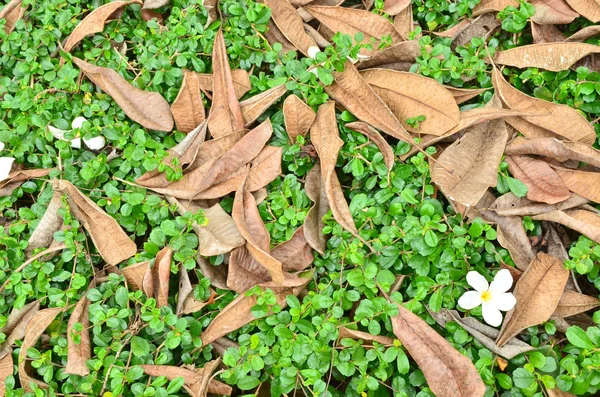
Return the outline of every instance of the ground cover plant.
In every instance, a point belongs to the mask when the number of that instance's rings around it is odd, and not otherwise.
[[[412,0],[134,0],[128,1],[2,0],[0,12],[0,395],[11,396],[435,396],[595,396],[600,388],[600,277],[599,153],[600,76],[597,62],[600,6],[595,0]]]

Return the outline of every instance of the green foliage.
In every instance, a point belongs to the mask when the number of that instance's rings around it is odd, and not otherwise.
[[[506,7],[506,8],[498,13],[498,17],[502,22],[502,29],[511,33],[519,33],[526,27],[530,17],[532,17],[535,13],[535,9],[533,5],[523,0],[520,0],[520,4],[519,8],[511,6]]]

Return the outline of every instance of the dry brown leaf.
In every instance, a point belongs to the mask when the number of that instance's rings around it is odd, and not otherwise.
[[[557,317],[562,318],[571,316],[588,311],[600,306],[600,301],[596,297],[590,296],[573,291],[565,290],[562,295],[552,317]]]
[[[9,173],[8,178],[0,182],[0,197],[3,197],[11,195],[13,191],[23,184],[26,181],[33,178],[39,178],[47,175],[54,169],[24,169],[22,170],[16,170]]]
[[[552,256],[540,252],[521,276],[516,285],[513,293],[517,302],[514,308],[508,312],[496,341],[499,346],[503,346],[512,338],[528,327],[540,324],[548,320],[556,308],[560,299],[569,276],[569,271],[564,268],[563,261]]]
[[[555,204],[567,200],[571,195],[569,189],[552,168],[544,161],[527,156],[519,155],[513,155],[505,158],[508,164],[509,172],[517,179],[524,183],[528,189],[526,197],[530,200],[550,204]]]
[[[67,327],[67,344],[68,351],[67,364],[63,373],[74,375],[87,376],[90,372],[86,365],[87,360],[91,360],[91,345],[89,329],[89,318],[88,311],[90,303],[86,295],[83,295],[76,305],[69,319]],[[83,327],[82,331],[78,333],[80,339],[78,344],[75,340],[73,335],[77,332],[73,329],[76,323],[81,323]]]
[[[61,194],[57,191],[55,191],[51,200],[48,204],[45,212],[34,230],[31,234],[28,241],[28,246],[26,251],[29,256],[35,249],[43,247],[49,247],[54,239],[53,234],[58,231],[63,224],[63,219],[58,212],[62,205],[61,198]]]
[[[241,107],[236,95],[235,88],[226,50],[222,29],[220,27],[214,41],[212,57],[213,75],[213,94],[212,103],[208,119],[208,128],[211,134],[215,138],[219,138],[244,129],[244,122]]]
[[[432,135],[440,135],[456,126],[460,118],[460,112],[453,95],[434,79],[429,78],[412,73],[380,69],[369,69],[360,72],[363,78],[371,87],[378,96],[383,100],[405,129],[415,132]],[[420,123],[418,128],[412,128],[405,120],[421,115],[426,116],[425,120]]]
[[[170,132],[173,128],[173,119],[169,104],[159,93],[142,90],[132,85],[114,70],[107,68],[93,65],[73,56],[73,61],[88,78],[97,86],[114,99],[124,112],[129,117],[144,127],[149,129]]]
[[[570,210],[568,211],[554,211],[547,213],[534,216],[532,219],[537,220],[544,220],[558,223],[576,231],[586,236],[595,242],[600,243],[600,216],[593,212],[584,210]]]
[[[307,175],[305,182],[305,188],[307,196],[313,201],[313,205],[308,212],[304,221],[304,235],[309,245],[323,256],[325,250],[327,239],[322,231],[324,227],[323,216],[329,212],[329,204],[327,200],[325,185],[321,175],[321,167],[317,162]]]
[[[510,6],[518,8],[520,4],[518,0],[482,0],[473,10],[473,16],[476,16],[491,12],[496,12],[501,11],[507,7]]]
[[[317,46],[316,42],[305,32],[302,19],[288,0],[264,0],[264,3],[271,9],[272,15],[272,19],[277,27],[285,37],[291,43],[301,52],[306,56],[308,56],[308,49],[313,46]]]
[[[566,0],[566,1],[572,9],[579,13],[582,16],[593,22],[600,22],[600,4],[595,0]]]
[[[177,97],[171,106],[171,111],[173,115],[177,129],[182,132],[189,133],[204,122],[205,118],[205,111],[200,90],[200,85],[197,73],[184,70],[184,75],[182,84]]]
[[[177,298],[176,312],[177,316],[182,314],[185,302],[190,295],[193,299],[193,287],[190,280],[187,270],[183,262],[179,265],[179,286]]]
[[[0,354],[9,347],[17,340],[23,339],[25,336],[27,325],[40,309],[40,303],[38,299],[25,305],[20,309],[13,309],[10,314],[5,325],[0,329],[0,333],[6,334],[6,340],[0,347]]]
[[[535,23],[543,25],[548,25],[569,24],[580,15],[572,9],[564,0],[530,0],[530,2],[535,8],[535,12],[531,19]]]
[[[286,53],[290,51],[296,51],[296,47],[285,37],[281,31],[273,21],[274,20],[270,19],[267,25],[267,31],[263,34],[272,47],[276,42],[282,45],[282,52]]]
[[[357,65],[358,69],[380,68],[389,69],[398,69],[399,67],[407,71],[416,60],[417,57],[421,55],[420,44],[415,40],[410,40],[397,43],[379,52],[369,59],[361,61]]]
[[[219,338],[228,334],[257,319],[251,312],[251,308],[256,304],[256,296],[245,296],[245,294],[241,294],[235,299],[217,315],[205,330],[201,337],[204,346],[208,345]],[[283,285],[276,285],[271,282],[260,285],[261,290],[271,289],[276,295],[277,303],[282,309],[287,306],[286,295],[298,295],[312,279],[310,276],[305,278],[292,278],[284,280]]]
[[[512,193],[507,193],[497,199],[490,208],[500,216],[533,216],[557,210],[565,210],[577,207],[587,203],[588,200],[576,194],[572,194],[570,198],[555,205],[545,204],[532,201],[526,198],[521,198],[516,196]]]
[[[479,38],[486,42],[496,31],[500,27],[500,23],[494,14],[485,14],[477,17],[470,21],[465,25],[461,27],[451,36],[452,40],[451,48],[454,49],[459,46],[464,46],[470,43],[473,38]]]
[[[205,29],[218,19],[219,9],[219,0],[202,0],[201,4],[203,8],[207,10],[208,16],[207,21],[205,25]]]
[[[510,339],[504,346],[500,347],[494,342],[499,333],[497,329],[482,323],[471,317],[467,317],[461,318],[458,312],[454,310],[443,309],[439,312],[435,313],[428,309],[431,316],[435,319],[437,323],[444,327],[447,322],[452,321],[457,323],[471,335],[492,352],[509,360],[520,354],[534,349],[532,346],[516,338]]]
[[[142,290],[147,296],[151,297],[153,294],[153,280],[151,276],[147,276],[151,273],[150,261],[146,261],[134,264],[133,264],[122,269],[123,274],[128,283],[132,286],[133,290]]]
[[[239,99],[248,92],[251,88],[251,84],[249,79],[249,75],[247,71],[242,69],[232,69],[231,74],[234,88],[237,100]],[[206,73],[195,73],[201,90],[205,92],[212,92],[213,88],[213,75]]]
[[[577,31],[572,35],[565,39],[564,41],[569,42],[582,42],[590,38],[600,35],[600,25],[589,26],[584,28]]]
[[[105,261],[110,265],[116,265],[134,255],[137,251],[137,246],[125,233],[115,219],[102,210],[98,205],[81,192],[72,184],[68,181],[64,180],[52,180],[51,182],[55,190],[66,194],[70,209],[72,213],[81,223],[88,232],[96,248]]]
[[[202,274],[211,281],[211,284],[217,288],[228,290],[229,289],[226,284],[227,280],[227,266],[223,264],[222,265],[214,266],[205,258],[200,255],[196,255],[196,261],[198,264]]]
[[[498,64],[525,68],[532,67],[545,69],[551,71],[558,71],[567,70],[577,62],[584,57],[591,54],[600,53],[600,49],[596,45],[581,43],[554,42],[554,43],[535,44],[517,47],[507,50],[499,52],[493,61]]]
[[[6,351],[0,352],[0,396],[5,396],[6,384],[6,380],[8,377],[13,375],[14,368],[12,356],[12,349],[8,348]]]
[[[271,255],[282,263],[284,271],[291,272],[304,270],[311,265],[314,259],[311,246],[308,243],[304,234],[304,227],[300,226],[293,235],[290,240],[284,242],[273,248]]]
[[[464,29],[472,20],[470,19],[464,19],[460,21],[455,25],[451,27],[446,30],[439,32],[431,32],[437,36],[449,38],[453,38],[454,37]]]
[[[568,169],[560,167],[553,167],[554,170],[566,185],[569,190],[595,203],[600,203],[600,173],[596,172],[588,172]]]
[[[507,83],[499,71],[494,68],[492,75],[492,79],[497,94],[505,105],[510,109],[536,115],[519,117],[510,117],[505,120],[524,135],[529,137],[536,138],[541,136],[533,136],[537,132],[562,136],[572,141],[576,141],[591,145],[596,139],[595,130],[588,121],[575,110],[566,105],[556,104],[529,96],[521,92]]]
[[[168,4],[169,4],[170,0],[144,0],[143,6],[142,9],[154,9],[159,8]]]
[[[240,103],[244,123],[247,127],[259,118],[265,111],[284,95],[287,90],[285,84],[277,86],[245,100]]]
[[[439,397],[482,397],[485,392],[485,386],[477,370],[470,359],[460,353],[432,328],[417,316],[398,304],[399,314],[391,318],[393,332],[410,354],[422,371],[432,392]]]
[[[27,350],[35,346],[35,345],[46,329],[59,313],[65,311],[68,307],[62,308],[49,308],[37,312],[30,321],[27,327],[23,342],[20,349],[18,364],[18,371],[21,387],[27,392],[33,392],[33,389],[30,385],[31,382],[41,388],[47,388],[47,384],[32,377],[30,374],[31,369],[29,363],[31,362],[27,358]]]
[[[548,43],[564,41],[565,37],[561,31],[554,25],[541,25],[531,21],[531,28],[533,39],[533,43],[536,44]]]
[[[286,130],[291,142],[294,143],[298,136],[305,136],[317,116],[314,110],[298,97],[294,93],[285,99],[283,106],[283,111]]]
[[[565,392],[561,390],[557,387],[553,388],[555,389],[550,389],[546,388],[546,392],[548,396],[549,397],[576,397],[572,394],[567,392]],[[592,1],[594,0],[589,0]]]
[[[391,23],[384,18],[378,15],[365,10],[356,9],[341,7],[315,6],[308,6],[304,8],[332,32],[339,32],[355,37],[355,33],[362,33],[364,36],[362,43],[369,43],[372,38],[377,42],[384,36],[390,36],[393,43],[404,41],[402,37]],[[373,44],[373,50],[361,50],[366,55],[373,55],[379,52],[377,44]],[[326,33],[325,37],[329,40],[332,40]]]
[[[357,330],[350,329],[342,326],[338,328],[339,334],[339,339],[349,338],[355,340],[361,340],[368,345],[372,345],[372,342],[376,342],[382,345],[387,346],[392,346],[394,342],[394,338],[389,337],[380,335],[373,335],[369,333]]]
[[[229,260],[227,278],[226,284],[228,288],[240,294],[257,285],[271,280],[269,271],[257,261],[254,258],[245,246],[236,248],[232,251]]]
[[[393,150],[389,144],[381,134],[375,129],[366,123],[362,122],[354,122],[350,123],[346,123],[346,127],[354,130],[361,133],[371,140],[378,148],[383,156],[384,160],[384,163],[388,169],[388,171],[391,171],[394,165],[395,161],[395,156]]]
[[[168,306],[169,288],[169,283],[171,271],[171,265],[173,253],[172,249],[167,246],[157,253],[151,273],[154,291],[153,295],[157,302],[157,307]]]
[[[6,34],[10,34],[14,29],[18,20],[22,18],[25,12],[25,8],[22,4],[22,0],[10,0],[0,11],[0,19],[5,19],[6,21],[4,28]]]
[[[389,15],[396,15],[400,13],[406,9],[411,4],[411,0],[384,0],[384,9],[383,7],[384,12],[388,14]]]
[[[110,20],[114,19],[114,14],[126,6],[132,4],[142,4],[142,0],[132,0],[130,1],[114,1],[103,5],[94,10],[85,17],[74,29],[67,39],[63,47],[65,51],[69,52],[85,37],[92,34],[102,32],[106,23]]]
[[[451,86],[444,86],[447,90],[451,92],[457,104],[461,104],[471,99],[476,97],[484,92],[488,90],[488,88],[458,88]]]
[[[406,8],[394,17],[394,26],[402,38],[408,39],[412,31],[419,25],[414,23],[412,6]],[[420,33],[414,36],[415,41],[416,40],[420,39],[421,35]]]
[[[254,259],[264,267],[269,273],[275,285],[282,285],[284,281],[284,275],[281,262],[272,257],[270,253],[270,237],[258,211],[255,199],[252,195],[246,188],[246,183],[242,183],[236,192],[233,207],[232,216],[242,236],[246,241],[246,247]]]
[[[151,376],[164,376],[171,381],[181,376],[184,380],[184,389],[193,397],[205,397],[207,393],[230,396],[233,389],[229,386],[212,378],[213,374],[219,366],[220,360],[218,359],[206,363],[203,368],[197,368],[194,370],[182,367],[169,366],[165,365],[141,365],[145,373]]]
[[[600,168],[600,151],[585,144],[578,142],[561,141],[553,138],[543,138],[529,139],[517,137],[508,144],[505,151],[506,155],[522,155],[527,154],[538,155],[546,157],[562,162],[573,160],[581,161],[593,166]]]

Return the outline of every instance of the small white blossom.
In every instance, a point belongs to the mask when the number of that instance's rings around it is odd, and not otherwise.
[[[83,141],[88,148],[94,150],[99,150],[103,148],[106,144],[106,140],[103,136],[100,136],[89,139],[83,139]],[[55,138],[61,140],[67,140],[64,136],[67,131],[57,128],[53,126],[49,125],[48,129]],[[82,127],[83,123],[87,121],[86,117],[80,116],[73,120],[71,125],[72,129],[77,129]],[[77,149],[81,149],[81,143],[82,139],[80,137],[76,137],[70,141],[72,147]]]
[[[309,57],[313,59],[316,59],[316,55],[321,51],[319,47],[315,46],[310,46],[307,51]]]
[[[0,157],[0,181],[7,179],[10,173],[13,163],[15,159],[11,157]],[[0,151],[2,151],[3,150],[5,146],[3,142],[0,142]]]
[[[495,327],[499,326],[502,322],[502,316],[501,311],[509,311],[516,305],[516,299],[512,293],[506,292],[511,288],[513,281],[512,276],[507,269],[501,269],[496,275],[490,285],[481,274],[475,271],[470,271],[467,275],[467,283],[476,290],[474,291],[468,291],[463,294],[457,303],[466,310],[470,310],[482,304],[482,312],[485,322]]]

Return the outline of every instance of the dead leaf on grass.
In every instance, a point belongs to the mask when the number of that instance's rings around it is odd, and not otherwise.
[[[389,144],[381,134],[375,129],[366,123],[362,122],[352,122],[345,125],[346,127],[359,132],[364,135],[376,145],[380,151],[384,159],[384,163],[388,169],[388,171],[391,171],[395,163],[395,156],[393,150]]]
[[[374,344],[371,342],[376,342],[382,345],[387,346],[393,346],[394,342],[394,338],[386,336],[380,335],[373,335],[369,333],[357,330],[354,330],[343,326],[338,328],[339,334],[339,339],[349,338],[355,340],[361,340],[369,345]]]
[[[506,155],[523,155],[527,154],[543,156],[560,162],[564,162],[570,160],[576,160],[600,168],[600,151],[588,145],[578,142],[563,141],[553,138],[542,138],[528,139],[521,137],[517,137],[508,144],[505,151]]]
[[[600,216],[592,211],[572,209],[574,210],[562,211],[554,211],[538,215],[531,218],[534,220],[544,220],[558,223],[576,231],[586,236],[595,242],[600,243]]]
[[[76,305],[69,319],[67,327],[67,347],[68,351],[67,364],[64,373],[74,375],[87,376],[90,372],[86,364],[87,360],[91,360],[91,344],[89,328],[89,319],[88,310],[90,303],[85,293]],[[74,329],[76,323],[81,323],[82,327],[81,333],[76,331]],[[75,341],[74,334],[79,334],[79,341]],[[91,286],[96,283],[94,281]]]
[[[5,19],[6,21],[4,26],[4,30],[6,34],[10,34],[14,29],[17,22],[23,17],[26,8],[22,4],[22,0],[10,0],[0,11],[0,19]]]
[[[27,169],[15,170],[9,173],[7,179],[0,181],[0,197],[3,197],[11,195],[13,191],[23,184],[27,180],[36,178],[40,178],[48,175],[54,168],[52,169]]]
[[[255,121],[271,106],[284,95],[287,90],[285,84],[277,86],[245,100],[240,103],[243,119],[243,121],[246,126],[250,126]]]
[[[596,172],[590,172],[575,170],[554,166],[553,168],[556,173],[562,180],[565,183],[569,190],[595,203],[600,203],[600,173]]]
[[[512,193],[507,193],[497,198],[491,208],[495,212],[501,216],[533,216],[557,210],[565,210],[577,207],[587,203],[588,200],[576,194],[572,194],[570,198],[554,205],[536,202],[530,200],[524,197],[521,198],[516,196]]]
[[[157,307],[168,306],[169,284],[171,271],[170,271],[173,252],[171,248],[167,246],[157,253],[152,268],[149,261],[143,262],[126,267],[122,270],[123,274],[128,282],[132,286],[134,290],[141,290],[149,297],[155,298],[157,303]]]
[[[556,317],[563,318],[586,312],[600,306],[600,301],[596,297],[590,296],[573,291],[565,290],[562,295],[552,317]]]
[[[543,25],[548,25],[569,24],[580,15],[572,9],[564,0],[531,0],[530,2],[535,8],[535,12],[531,19],[535,23]]]
[[[556,72],[568,69],[585,56],[592,54],[600,53],[600,49],[595,45],[584,43],[553,42],[549,43],[535,44],[517,47],[499,52],[493,61],[498,64],[512,66],[522,68],[534,67]]]
[[[571,196],[569,189],[553,169],[544,161],[527,156],[519,155],[512,155],[505,158],[508,164],[509,172],[517,179],[524,183],[528,187],[527,198],[534,201],[550,204],[556,204],[566,200]]]
[[[283,111],[286,130],[291,142],[295,144],[297,136],[305,136],[316,118],[316,114],[313,109],[309,106],[296,95],[292,94],[285,99],[283,106]]]
[[[304,227],[300,226],[289,240],[282,243],[273,248],[272,252],[272,256],[278,260],[283,264],[283,270],[289,272],[295,272],[302,271],[312,264],[314,258],[312,253],[312,249],[305,238]]]
[[[190,132],[204,122],[205,118],[205,110],[202,99],[199,81],[197,73],[184,70],[184,75],[182,84],[178,95],[171,106],[171,110],[178,130],[186,133]]]
[[[510,6],[518,8],[520,4],[518,0],[482,0],[473,10],[473,16],[476,16],[491,12],[496,12],[504,10],[506,7]]]
[[[296,47],[301,52],[306,56],[308,56],[308,48],[317,46],[316,42],[305,32],[302,18],[290,3],[288,0],[264,0],[264,3],[271,9],[272,15],[272,19],[286,39]]]
[[[322,231],[324,227],[323,216],[327,214],[330,208],[327,198],[325,185],[322,176],[320,164],[317,162],[309,172],[305,181],[305,188],[307,196],[312,200],[314,204],[309,210],[304,221],[304,233],[306,240],[311,247],[323,256],[326,246],[327,239]]]
[[[600,5],[597,1],[593,0],[565,0],[571,8],[577,12],[582,16],[593,22],[600,22]]]

